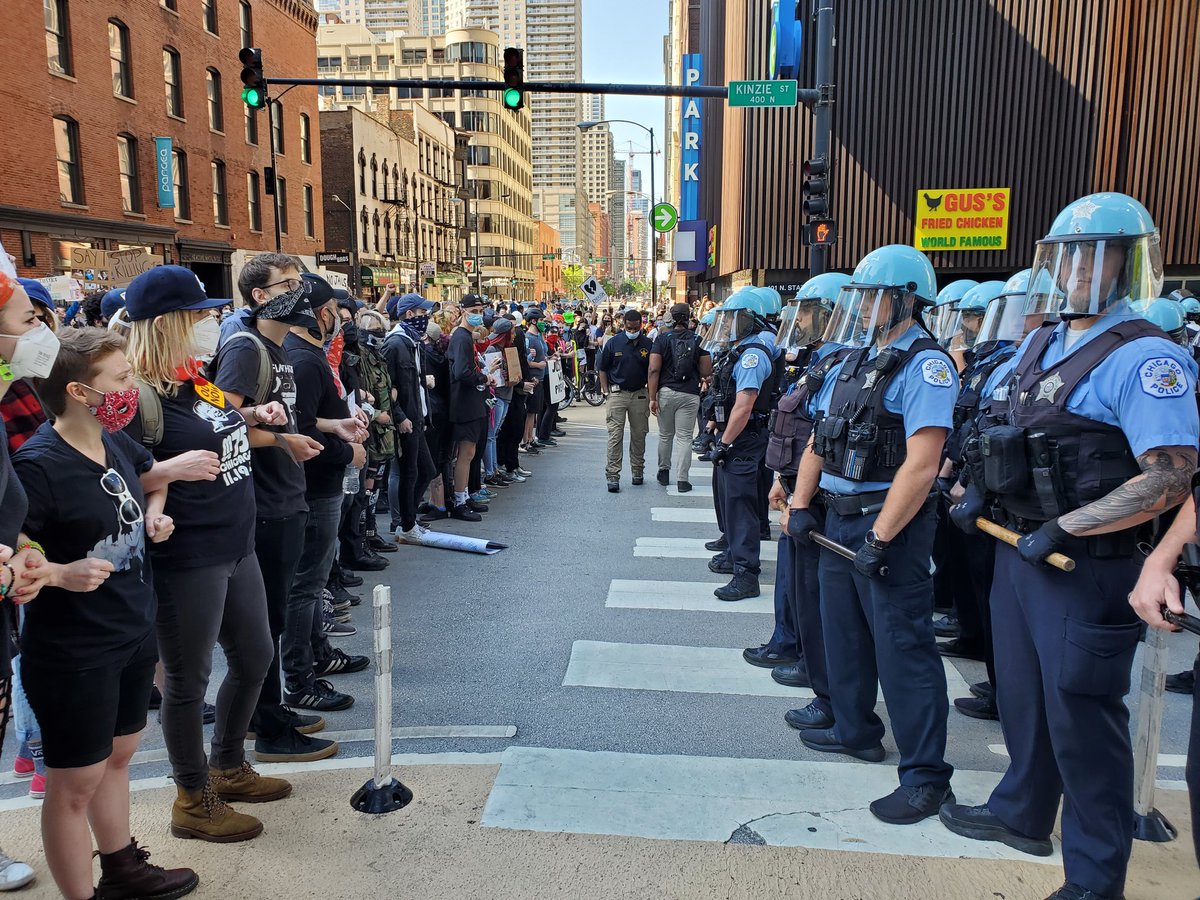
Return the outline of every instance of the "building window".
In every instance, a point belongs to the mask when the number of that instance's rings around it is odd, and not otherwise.
[[[223,132],[223,104],[221,90],[221,76],[215,69],[209,68],[206,72],[209,126],[212,131]]]
[[[253,27],[251,6],[248,0],[240,0],[239,7],[240,38],[242,48],[253,47]]]
[[[177,11],[177,0],[161,0],[161,5],[165,8],[174,12]]]
[[[55,138],[57,167],[61,202],[76,204],[83,204],[83,190],[80,163],[78,125],[72,118],[60,116],[53,119]]]
[[[276,200],[280,234],[288,234],[288,205],[286,185],[286,179],[282,177],[276,176]]]
[[[142,209],[140,193],[137,153],[137,140],[129,134],[120,134],[118,138],[118,155],[122,200],[122,207],[124,212],[140,213]]]
[[[109,19],[108,24],[108,33],[113,92],[116,95],[132,99],[133,95],[133,86],[130,65],[130,49],[128,28],[117,19]]]
[[[376,212],[373,218],[374,252],[377,256],[380,252],[380,219],[378,213]]]
[[[377,199],[378,197],[377,183],[378,167],[374,154],[371,159],[371,197]]]
[[[360,195],[365,196],[366,192],[366,163],[365,154],[360,150],[358,158],[359,166],[359,191]]]
[[[369,251],[369,221],[368,214],[365,208],[361,210],[360,221],[360,227],[362,251],[365,253]]]
[[[247,195],[249,227],[253,231],[262,231],[260,193],[260,177],[257,171],[248,171],[247,176]]]
[[[216,0],[201,0],[203,21],[205,30],[215,35],[219,34],[218,27]]]
[[[284,138],[282,104],[277,100],[275,100],[269,104],[271,120],[272,140],[276,154],[284,154]]]
[[[311,238],[315,237],[314,212],[314,203],[313,190],[312,186],[307,184],[303,186],[303,191],[302,195],[305,232],[306,237]]]
[[[188,177],[187,157],[184,151],[176,149],[172,151],[174,156],[173,177],[174,214],[176,219],[190,220],[190,197]]]
[[[170,47],[163,47],[163,70],[165,86],[166,108],[168,114],[180,118],[184,116],[180,57],[178,52]]]
[[[385,245],[385,255],[392,255],[392,224],[390,218],[385,218],[384,221]]]
[[[301,158],[304,163],[312,163],[311,148],[311,124],[309,116],[303,113],[300,116],[300,142]]]
[[[258,131],[257,122],[258,111],[244,105],[245,132],[245,139],[247,144],[258,145]]]
[[[72,74],[72,64],[70,50],[67,0],[44,0],[44,18],[48,64],[51,72],[68,75]]]
[[[211,165],[212,171],[212,185],[214,224],[219,225],[229,225],[228,218],[225,171],[225,164],[219,160],[214,160]]]

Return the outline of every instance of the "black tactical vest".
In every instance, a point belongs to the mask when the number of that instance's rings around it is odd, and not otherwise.
[[[868,359],[870,348],[853,349],[846,357],[831,396],[828,413],[819,414],[814,427],[814,452],[823,457],[823,472],[856,481],[890,482],[907,457],[906,434],[903,417],[884,408],[884,397],[888,384],[918,353],[928,350],[944,351],[934,340],[920,337],[906,350],[888,347],[872,359]],[[946,364],[953,371],[953,361],[946,354]]]
[[[961,460],[983,400],[982,392],[988,380],[999,366],[1009,360],[1015,353],[1016,347],[1008,343],[982,359],[977,359],[963,371],[960,377],[961,383],[960,392],[955,404],[953,421],[954,427],[947,439],[943,452],[943,458],[951,460],[957,465]]]
[[[713,406],[714,420],[722,425],[728,421],[736,401],[737,391],[735,373],[743,354],[752,347],[756,346],[766,351],[768,360],[773,360],[770,350],[764,342],[753,339],[729,351],[715,366],[713,377]],[[760,387],[753,410],[753,415],[748,427],[764,424],[773,404],[777,380],[774,364],[771,373]],[[757,416],[760,421],[755,424],[753,416]]]
[[[767,467],[783,475],[794,476],[798,471],[798,466],[810,439],[815,421],[808,411],[809,401],[831,369],[849,354],[849,349],[840,348],[813,364],[798,380],[794,388],[780,398],[775,410],[770,414],[768,444],[765,461]]]
[[[983,440],[1008,428],[1008,442],[1017,437],[1010,469],[1015,474],[1006,490],[996,492],[1005,511],[1011,516],[1034,523],[1047,521],[1098,500],[1141,472],[1124,433],[1119,428],[1069,412],[1065,406],[1076,387],[1119,346],[1144,337],[1167,337],[1158,327],[1141,318],[1121,322],[1082,345],[1051,366],[1040,369],[1040,361],[1056,326],[1050,322],[1036,331],[1008,383],[1008,426],[996,425],[984,432]]]

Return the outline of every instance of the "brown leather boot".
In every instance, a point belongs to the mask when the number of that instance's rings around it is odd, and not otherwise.
[[[165,869],[148,862],[151,853],[137,844],[135,839],[129,845],[111,854],[99,854],[102,873],[95,897],[99,900],[134,900],[138,898],[152,898],[156,900],[173,900],[191,893],[199,883],[199,878],[193,870],[187,868]]]
[[[292,790],[291,784],[282,779],[263,776],[256,772],[247,761],[243,761],[239,768],[224,770],[210,769],[210,781],[219,797],[226,801],[255,803],[275,801],[289,796]]]
[[[252,816],[237,812],[218,796],[210,779],[201,791],[189,791],[177,785],[177,798],[172,809],[171,832],[173,836],[186,839],[193,838],[217,843],[236,842],[252,839],[261,833],[263,827],[261,822]]]

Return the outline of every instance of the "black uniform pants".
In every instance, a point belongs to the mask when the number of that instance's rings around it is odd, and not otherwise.
[[[514,389],[507,415],[497,435],[497,462],[502,468],[512,471],[520,466],[519,449],[526,421],[526,395]]]
[[[797,635],[799,647],[815,697],[814,704],[828,715],[833,715],[820,602],[820,583],[819,572],[821,552],[819,547],[812,543],[803,543],[786,536],[780,536],[780,553],[789,552],[791,564],[788,597],[791,608],[791,619]],[[825,519],[824,505],[816,498],[809,508],[819,522]]]
[[[757,578],[761,571],[760,554],[764,502],[761,498],[760,484],[768,437],[764,431],[747,429],[740,434],[734,443],[723,465],[714,468],[714,494],[720,489],[721,497],[718,519],[729,545],[728,554],[736,575],[748,574]]]

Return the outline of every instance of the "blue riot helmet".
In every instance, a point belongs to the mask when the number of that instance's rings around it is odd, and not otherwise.
[[[1027,297],[1027,313],[1049,313],[1056,294],[1062,297],[1058,315],[1065,320],[1102,315],[1111,312],[1129,312],[1125,305],[1158,298],[1162,283],[1163,269],[1159,234],[1149,213],[1141,203],[1125,194],[1106,192],[1088,195],[1068,205],[1055,219],[1046,237],[1038,242],[1031,279],[1033,286]],[[1048,295],[1043,292],[1042,272],[1050,276],[1054,291]]]
[[[851,347],[877,346],[884,347],[914,326],[922,325],[921,311],[934,304],[937,296],[936,280],[932,264],[923,253],[908,245],[888,245],[870,252],[859,262],[850,280],[843,288],[825,334],[825,341]]]
[[[722,306],[716,306],[703,315],[700,321],[699,331],[701,339],[701,348],[711,353],[720,353],[728,349],[728,342],[718,344],[714,339],[717,318]]]
[[[1026,316],[1025,308],[1032,270],[1026,269],[1012,275],[1004,284],[1000,293],[989,302],[976,339],[976,346],[1001,342],[1020,342],[1045,319],[1040,315]],[[1048,282],[1049,276],[1043,272],[1044,279]]]
[[[775,345],[789,352],[797,352],[821,339],[824,334],[836,300],[844,286],[850,282],[850,276],[840,273],[824,273],[811,278],[800,288],[795,297],[781,312]]]
[[[763,305],[764,315],[767,320],[774,320],[780,315],[782,308],[782,298],[778,291],[769,287],[750,287],[745,290],[753,292],[755,296],[759,297]]]
[[[1193,323],[1200,323],[1200,300],[1189,290],[1185,288],[1181,288],[1171,292],[1169,299],[1177,300],[1181,305],[1184,314],[1187,321]]]
[[[1143,317],[1163,330],[1173,341],[1182,346],[1189,346],[1189,337],[1186,325],[1186,319],[1182,303],[1171,298],[1162,298],[1154,301],[1146,306]]]
[[[767,326],[767,318],[770,307],[768,298],[752,287],[746,287],[738,290],[728,298],[717,313],[711,340],[722,349],[732,346],[745,339],[764,330]]]
[[[948,284],[939,291],[932,308],[924,316],[925,323],[931,334],[945,347],[948,341],[950,321],[953,316],[953,307],[972,288],[979,283],[970,279],[958,279]]]
[[[947,321],[946,347],[952,353],[964,353],[973,349],[978,339],[984,317],[991,301],[1002,294],[1006,286],[1005,282],[997,280],[983,282],[969,289],[960,300],[952,305],[953,313]]]

